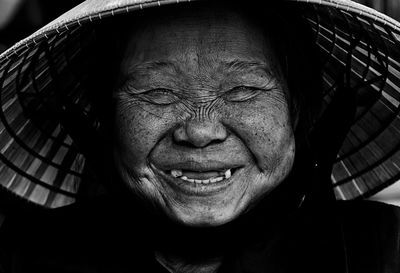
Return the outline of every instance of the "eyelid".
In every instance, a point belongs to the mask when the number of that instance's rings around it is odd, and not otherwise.
[[[147,93],[163,91],[172,93],[173,95],[174,93],[174,91],[167,88],[159,88],[143,89],[139,89],[133,85],[132,81],[131,80],[127,80],[125,83],[120,86],[117,90],[117,92],[124,92],[128,94],[135,95],[145,94]]]
[[[172,90],[165,88],[153,88],[155,89],[151,89],[142,91],[143,94],[150,93],[162,92],[163,93],[174,94],[175,96],[175,92]]]
[[[252,86],[240,85],[242,86],[237,86],[229,90],[228,92],[230,91],[234,91],[238,89],[242,89],[257,90],[264,90],[264,88]]]
[[[266,92],[271,91],[277,88],[277,87],[278,86],[269,84],[264,87],[248,86],[243,85],[239,86],[237,86],[224,93],[223,96],[227,101],[234,102],[243,102],[248,101],[256,97],[262,93],[262,92]]]
[[[280,86],[279,82],[276,79],[270,78],[267,80],[262,80],[261,82],[255,81],[257,82],[251,82],[248,84],[239,85],[234,87],[228,91],[228,92],[238,88],[245,88],[253,90],[270,91],[274,89],[276,89]]]
[[[154,89],[146,90],[146,91],[140,94],[135,94],[141,97],[138,98],[145,101],[146,101],[152,104],[159,105],[169,105],[174,103],[178,101],[178,98],[172,90],[163,88],[156,88]]]

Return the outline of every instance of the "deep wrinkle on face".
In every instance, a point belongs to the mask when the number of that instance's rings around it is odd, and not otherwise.
[[[128,40],[120,67],[122,84],[115,92],[116,104],[114,157],[119,174],[126,185],[136,194],[155,205],[173,220],[192,226],[212,226],[224,224],[236,218],[250,208],[283,181],[292,168],[295,151],[295,143],[289,108],[287,85],[284,79],[272,45],[274,39],[240,13],[233,11],[204,10],[179,12],[172,17],[147,20],[139,27],[133,27],[127,32]],[[219,175],[228,169],[232,171],[232,176],[214,184],[196,184],[171,175],[171,171],[180,171],[199,180]]]

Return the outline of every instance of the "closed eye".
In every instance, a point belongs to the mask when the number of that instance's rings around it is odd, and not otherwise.
[[[179,99],[174,93],[172,90],[166,89],[153,89],[151,90],[150,90],[140,94],[140,99],[144,100],[150,103],[158,105],[169,105],[177,102]]]
[[[228,101],[233,102],[242,102],[247,101],[257,96],[266,90],[264,90],[259,88],[244,86],[238,86],[224,93],[223,98]]]
[[[125,85],[120,88],[115,97],[122,99],[128,99],[128,100],[132,99],[149,103],[156,105],[169,105],[179,101],[179,99],[172,90],[162,88],[158,88],[149,90],[138,90],[129,85]]]

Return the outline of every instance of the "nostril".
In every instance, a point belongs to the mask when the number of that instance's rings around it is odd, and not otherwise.
[[[206,143],[206,145],[202,145],[198,143],[194,143],[190,141],[182,140],[177,140],[175,137],[174,139],[174,143],[180,146],[190,148],[200,148],[205,146],[216,145],[224,142],[224,140],[215,139],[211,141]]]
[[[175,143],[178,143],[187,146],[187,145],[191,145],[189,141],[189,138],[184,127],[185,126],[181,126],[176,129],[175,130],[173,134],[173,138]]]
[[[194,144],[188,141],[184,140],[177,140],[175,137],[174,139],[174,143],[180,146],[188,148],[197,148]]]
[[[225,141],[225,137],[224,139],[214,139],[209,142],[208,145],[213,145],[223,143]]]
[[[215,122],[199,122],[191,121],[175,129],[173,136],[174,142],[179,145],[192,148],[200,148],[205,146],[218,144],[224,142],[228,135],[226,129],[222,124]]]

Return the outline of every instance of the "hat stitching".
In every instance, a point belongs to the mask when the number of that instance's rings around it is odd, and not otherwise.
[[[387,56],[387,54],[384,54],[385,56]],[[387,65],[385,65],[385,68],[387,67]],[[319,25],[322,27],[322,24]],[[387,63],[387,61],[386,62],[383,62],[383,63]],[[358,189],[360,188],[357,185]],[[387,70],[383,70],[387,72]],[[380,56],[378,55],[378,56]],[[333,179],[333,180],[335,180]],[[315,29],[314,29],[315,30]],[[320,34],[320,33],[319,33]],[[381,62],[382,63],[382,62]],[[378,79],[379,80],[379,79]],[[353,181],[354,182],[354,181]]]
[[[333,5],[340,4],[339,8],[343,9],[345,8],[354,12],[359,12],[361,16],[366,14],[369,15],[377,16],[377,20],[386,23],[384,24],[390,23],[396,30],[400,29],[399,23],[393,19],[385,15],[377,13],[378,12],[370,8],[365,7],[357,3],[351,2],[347,2],[336,0],[327,0],[323,3],[326,5]],[[70,18],[67,23],[61,21],[59,26],[51,26],[56,29],[61,28],[65,28],[66,23],[70,25],[76,21],[80,19],[84,19],[91,14],[96,14],[102,13],[107,11],[93,11],[86,14],[82,14],[74,19]],[[323,1],[319,0],[307,0],[306,3],[314,3],[322,5]],[[46,32],[46,28],[41,31],[40,30],[32,36],[39,36]],[[168,4],[174,1],[165,0],[162,4]],[[304,2],[304,0],[285,0],[289,2],[292,1],[300,2]],[[143,4],[150,6],[154,1],[150,1]],[[134,7],[138,5],[137,3],[129,5]],[[51,29],[47,31],[51,34]],[[31,36],[26,39],[32,38]],[[160,2],[159,0],[156,2]],[[8,52],[6,51],[4,54]]]
[[[307,0],[306,3],[313,3],[321,5],[324,4],[328,6],[332,6],[340,3],[339,9],[343,9],[345,8],[354,12],[359,12],[361,16],[366,14],[371,16],[377,16],[377,20],[383,22],[388,23],[397,30],[400,30],[400,23],[389,17],[385,15],[381,14],[374,10],[361,5],[357,3],[339,0],[327,0],[324,2],[321,0]],[[103,13],[107,13],[107,11],[100,11],[96,10],[73,18],[69,18],[67,22],[60,22],[55,25],[49,25],[43,29],[35,33],[26,39],[29,43],[33,37],[40,36],[47,32],[49,35],[56,29],[66,28],[65,25],[71,25],[80,20],[87,18],[90,15]],[[148,1],[143,4],[150,7],[155,1]],[[162,4],[163,5],[172,3],[173,1],[169,0],[165,0]],[[301,3],[306,0],[284,0],[289,2],[294,1]],[[129,6],[133,7],[138,6],[138,3],[134,3]],[[7,49],[3,54],[10,54]],[[19,43],[14,46],[18,47]],[[141,2],[139,5],[143,5]],[[55,29],[49,29],[53,27]],[[2,53],[0,56],[1,60]],[[160,0],[156,1],[160,2]]]
[[[14,140],[22,147],[27,151],[31,151],[29,153],[34,155],[36,158],[40,158],[40,159],[48,164],[58,168],[60,167],[59,165],[54,163],[51,161],[50,161],[33,151],[32,151],[30,147],[26,146],[24,142],[20,142],[18,136],[14,134],[14,133],[8,126],[8,122],[4,122],[4,119],[3,122],[5,128],[13,137],[12,139]],[[75,175],[82,176],[80,175],[82,174],[72,171],[67,172]],[[20,73],[20,72],[18,72],[16,81],[18,84],[18,80]],[[7,75],[9,73],[8,68],[6,72],[5,70],[5,75]],[[17,66],[19,70],[21,69],[23,65],[19,65],[21,66]],[[10,62],[9,66],[13,65],[12,64],[12,62]],[[27,56],[26,55],[24,59],[26,59]],[[35,78],[36,77],[33,77],[33,81]],[[3,115],[3,111],[1,114]],[[34,80],[33,83],[34,85]]]
[[[42,180],[33,179],[29,179],[35,182],[30,185],[26,185],[21,190],[21,187],[17,193],[24,196],[29,195],[29,192],[37,189],[37,187],[35,184],[43,186],[53,191],[73,196],[73,194],[66,192],[59,188],[53,186],[46,184],[42,184],[44,183],[40,181]],[[5,78],[10,71],[9,67],[10,68],[13,64],[13,62],[10,62],[5,72]],[[47,202],[48,204],[55,198],[51,198],[51,195],[56,195],[51,193],[48,197]],[[15,177],[8,182],[10,182],[8,186],[11,187],[11,183],[14,183]],[[16,68],[21,69],[23,65],[19,65],[21,66],[13,66]],[[24,58],[25,59],[27,58],[28,52],[27,53]],[[25,175],[24,173],[23,177],[27,177],[26,173]],[[17,173],[19,172],[14,172]]]

